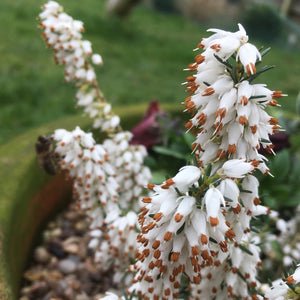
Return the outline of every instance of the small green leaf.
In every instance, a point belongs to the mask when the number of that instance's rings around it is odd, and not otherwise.
[[[211,237],[209,237],[209,241],[214,242],[212,243],[218,244],[218,242],[214,239]]]
[[[227,67],[231,70],[233,69],[231,68],[233,68],[231,64],[227,61],[222,60],[218,55],[214,54],[215,58],[221,63]]]
[[[193,164],[194,166],[198,166],[198,162],[196,157],[197,156],[193,155]]]
[[[261,69],[256,72],[256,74],[252,75],[247,78],[246,78],[250,83],[255,79],[261,74],[269,70],[274,68],[275,66],[273,65],[271,66],[265,66],[261,68]]]
[[[177,235],[181,233],[184,229],[185,225],[185,221],[184,224],[178,229],[176,233]]]
[[[260,142],[265,143],[271,143],[271,141],[267,139],[262,138],[261,137]]]
[[[229,202],[233,202],[233,200],[229,198],[224,196],[225,201]]]
[[[254,96],[252,96],[248,99],[255,99],[266,98],[266,95],[258,95]]]
[[[271,49],[271,47],[266,48],[264,51],[261,52],[261,57],[262,57],[268,53]]]
[[[154,146],[152,149],[156,152],[163,155],[174,157],[180,159],[186,160],[187,158],[188,157],[184,154],[180,153],[179,152],[172,149],[161,146]]]
[[[210,176],[212,168],[212,164],[210,162],[205,169],[205,174],[208,178]]]
[[[238,79],[237,70],[236,66],[233,66],[231,72],[229,69],[229,72],[232,78],[235,83],[238,83]]]
[[[239,247],[240,249],[248,254],[253,256],[253,254],[246,246],[239,244]]]
[[[248,193],[251,194],[252,192],[253,191],[247,190],[240,188],[240,192]]]
[[[257,229],[257,228],[252,226],[251,229],[251,231],[256,233],[260,233],[261,231]]]
[[[176,193],[177,191],[178,196],[182,196],[183,195],[176,186],[175,188]]]
[[[198,181],[199,186],[201,186],[204,182],[204,176],[201,175]]]
[[[238,275],[243,281],[247,283],[247,280],[246,279],[238,269],[237,275],[238,273]]]

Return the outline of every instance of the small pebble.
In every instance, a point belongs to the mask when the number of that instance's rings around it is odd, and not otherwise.
[[[77,265],[80,263],[80,258],[76,255],[72,255],[72,254],[68,256],[68,259],[72,261]]]
[[[36,248],[34,253],[34,257],[37,263],[40,263],[45,264],[49,262],[51,257],[49,253],[45,247],[39,246],[41,247]]]
[[[59,237],[62,233],[62,229],[60,228],[56,228],[51,231],[51,236],[54,237]]]
[[[47,229],[54,229],[58,226],[57,225],[55,221],[51,221],[49,222],[47,227],[49,228]]]
[[[73,290],[77,290],[76,291],[80,289],[81,285],[81,283],[77,280],[71,278],[71,280],[70,278],[67,282],[69,287],[70,286]]]
[[[46,282],[42,281],[36,281],[31,287],[29,293],[29,297],[33,299],[38,299],[40,297],[44,296],[50,289]]]
[[[49,252],[59,258],[65,258],[67,255],[67,253],[63,250],[62,245],[57,242],[53,241],[49,243],[48,250]]]
[[[98,273],[89,273],[89,277],[92,282],[99,283],[103,280],[103,278],[102,273],[101,275],[98,271]]]
[[[64,251],[71,254],[75,254],[78,253],[79,249],[79,248],[78,244],[68,244],[63,247]]]
[[[75,224],[75,229],[80,233],[82,233],[87,230],[87,223],[82,221],[80,221]]]
[[[89,300],[90,298],[84,293],[82,294],[76,295],[76,296],[75,300]]]
[[[64,259],[59,262],[58,267],[61,272],[65,274],[69,274],[75,272],[77,265],[75,262],[69,259]]]
[[[66,212],[64,216],[65,216],[66,219],[71,221],[78,220],[79,216],[80,218],[78,211],[70,211]]]
[[[29,270],[24,273],[24,278],[30,281],[35,282],[33,281],[38,281],[43,279],[45,275],[45,271],[38,269],[34,269],[36,270]]]

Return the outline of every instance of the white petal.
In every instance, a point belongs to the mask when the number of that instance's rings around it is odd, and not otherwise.
[[[220,191],[213,187],[206,192],[206,193],[203,200],[205,204],[207,212],[208,217],[211,217],[216,218],[218,215],[220,209],[220,205],[223,204],[225,207],[225,202],[223,196]]]
[[[201,173],[201,172],[200,168],[193,166],[186,166],[182,168],[181,168],[175,177],[172,178],[172,179],[176,185],[176,186],[180,187],[181,186],[189,186],[195,183],[199,180]]]
[[[243,177],[248,173],[254,170],[254,166],[249,163],[242,160],[237,159],[233,159],[224,163],[221,169],[219,169],[218,173],[221,174],[223,174],[228,177],[238,178],[242,178]]]

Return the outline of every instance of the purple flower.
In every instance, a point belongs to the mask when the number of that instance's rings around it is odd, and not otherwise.
[[[165,116],[165,113],[160,109],[157,101],[152,101],[149,106],[142,120],[132,131],[133,137],[130,143],[133,144],[139,144],[143,145],[148,149],[155,144],[159,144],[162,140],[161,128],[157,119],[158,116]]]
[[[270,140],[274,146],[273,151],[276,153],[280,151],[285,148],[289,148],[291,145],[289,141],[289,134],[285,132],[277,132],[279,133],[275,133],[269,136]],[[260,147],[259,152],[260,154],[265,155],[270,155],[270,153],[266,151],[263,147]]]

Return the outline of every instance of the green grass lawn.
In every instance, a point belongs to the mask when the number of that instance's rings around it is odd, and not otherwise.
[[[75,18],[84,21],[86,31],[83,38],[92,41],[94,52],[102,55],[105,64],[97,72],[100,85],[106,97],[115,105],[123,105],[126,110],[126,104],[145,103],[155,99],[163,103],[172,103],[180,108],[180,103],[186,96],[184,89],[181,84],[185,79],[186,74],[182,71],[194,56],[192,50],[203,36],[207,35],[204,28],[179,16],[159,14],[142,6],[136,7],[129,19],[124,22],[109,18],[104,13],[104,0],[89,0],[81,1],[61,0],[64,10]],[[54,64],[51,51],[47,49],[39,33],[37,16],[44,1],[37,0],[1,0],[0,7],[0,58],[1,64],[0,73],[0,143],[4,143],[12,137],[21,133],[32,127],[76,113],[80,115],[81,111],[74,108],[74,101],[75,90],[72,84],[63,84],[63,68]],[[267,83],[269,88],[275,90],[282,90],[291,96],[281,101],[283,108],[293,112],[295,99],[299,91],[299,74],[300,56],[295,52],[289,52],[274,46],[272,51],[265,57],[265,64],[274,64],[278,67],[260,78],[258,82]]]

